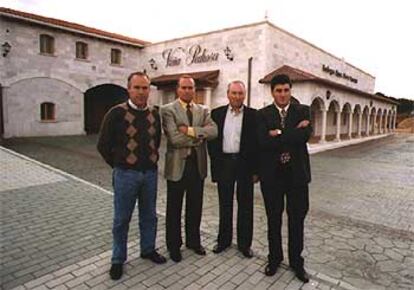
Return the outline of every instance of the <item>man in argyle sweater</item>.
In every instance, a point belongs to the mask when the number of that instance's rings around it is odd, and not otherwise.
[[[157,180],[157,163],[159,156],[158,150],[160,145],[161,131],[160,119],[158,108],[147,106],[150,87],[150,79],[145,73],[135,72],[128,77],[128,91],[129,97],[128,101],[115,106],[106,114],[101,129],[98,145],[98,150],[104,159],[113,169],[114,203],[113,235],[112,266],[109,274],[114,281],[120,279],[123,273],[123,265],[127,258],[127,240],[130,220],[136,203],[138,202],[141,258],[148,259],[158,264],[166,263],[166,259],[156,251],[155,245],[157,225],[156,206]]]

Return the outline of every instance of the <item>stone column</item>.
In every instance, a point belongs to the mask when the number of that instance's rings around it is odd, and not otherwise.
[[[378,132],[380,134],[384,133],[383,132],[382,127],[383,118],[383,115],[381,114],[379,119]]]
[[[349,127],[348,125],[349,130],[348,131],[348,136],[350,140],[352,138],[353,122],[353,116],[352,112],[349,112],[348,119]]]
[[[394,112],[393,119],[393,127],[392,125],[393,131],[396,129],[396,115]]]
[[[319,143],[325,143],[326,141],[326,134],[327,116],[327,110],[324,108],[321,109],[322,115],[322,120],[321,137]]]
[[[336,134],[335,141],[340,141],[341,125],[341,113],[339,110],[336,115]]]
[[[358,132],[357,134],[358,138],[361,138],[362,124],[362,117],[363,115],[361,111],[358,116]]]
[[[205,105],[209,108],[211,109],[211,102],[212,88],[208,87],[206,87],[205,89],[204,87],[205,95]]]
[[[369,136],[370,134],[370,122],[371,116],[368,112],[367,119],[367,121],[366,128],[367,126],[366,131],[366,136]]]

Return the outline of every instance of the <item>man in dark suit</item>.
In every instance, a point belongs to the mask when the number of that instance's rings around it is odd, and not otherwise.
[[[243,82],[239,81],[233,81],[228,85],[227,94],[229,104],[212,110],[212,118],[218,127],[218,138],[212,140],[208,142],[208,149],[211,161],[211,173],[213,182],[217,182],[219,201],[219,229],[217,243],[213,250],[214,253],[220,253],[230,246],[232,241],[233,217],[233,199],[235,184],[237,184],[236,188],[238,205],[237,224],[237,242],[238,248],[245,257],[250,258],[253,256],[251,248],[253,229],[253,184],[258,180],[257,171],[257,155],[256,110],[243,105],[246,94],[245,86]]]
[[[185,220],[185,239],[187,248],[192,249],[197,255],[206,255],[205,248],[201,245],[200,228],[203,198],[204,180],[207,175],[207,141],[217,137],[217,125],[212,121],[208,108],[193,101],[196,91],[194,79],[188,75],[182,75],[178,81],[177,90],[178,99],[162,107],[162,125],[167,138],[167,147],[165,163],[165,177],[167,181],[166,239],[167,246],[171,259],[175,262],[180,262],[182,258],[180,248],[182,244],[181,231],[181,216],[184,193],[186,197]]]
[[[283,258],[281,235],[282,216],[284,209],[284,201],[286,194],[288,221],[288,243],[289,263],[297,278],[306,284],[310,279],[304,268],[304,260],[301,254],[303,249],[304,221],[309,207],[308,184],[311,180],[309,156],[306,144],[311,135],[312,129],[310,125],[310,110],[308,106],[291,103],[291,81],[287,75],[276,75],[271,81],[271,92],[274,99],[274,103],[258,111],[258,135],[260,150],[260,165],[259,174],[261,182],[261,188],[264,199],[268,223],[268,235],[269,249],[268,264],[265,270],[266,275],[271,276],[275,274]]]

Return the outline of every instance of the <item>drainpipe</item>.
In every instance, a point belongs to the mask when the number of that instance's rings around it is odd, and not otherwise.
[[[251,103],[251,81],[252,63],[253,57],[250,57],[248,60],[248,72],[247,89],[247,106],[250,107]]]

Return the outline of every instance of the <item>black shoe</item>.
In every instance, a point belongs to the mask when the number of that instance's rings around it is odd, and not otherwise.
[[[244,257],[248,258],[252,258],[253,256],[253,251],[249,248],[245,248],[247,249],[240,249],[240,251],[243,255]]]
[[[157,264],[162,264],[166,263],[166,258],[158,253],[158,252],[154,250],[153,252],[146,254],[141,254],[141,258],[146,259],[148,259]]]
[[[216,245],[215,245],[213,249],[213,253],[217,254],[222,252],[228,248],[230,246],[226,246],[218,244]]]
[[[275,275],[280,264],[281,263],[268,263],[268,264],[265,269],[265,275],[267,276],[271,276]]]
[[[200,256],[204,256],[206,255],[206,251],[202,245],[201,245],[197,247],[193,247],[187,246],[187,250],[188,249],[195,251],[193,252]]]
[[[305,270],[303,267],[302,268],[294,269],[293,269],[295,273],[295,275],[298,279],[304,283],[308,283],[309,281],[309,275]]]
[[[203,246],[201,246],[201,245],[197,247],[193,247],[187,246],[187,248],[193,250],[197,255],[201,255],[202,256],[206,255],[206,252]]]
[[[123,271],[123,264],[112,264],[111,268],[109,273],[112,280],[118,280],[122,277]]]
[[[170,256],[171,260],[172,260],[177,263],[181,261],[182,259],[181,251],[179,250],[175,250],[177,251],[170,251]]]

